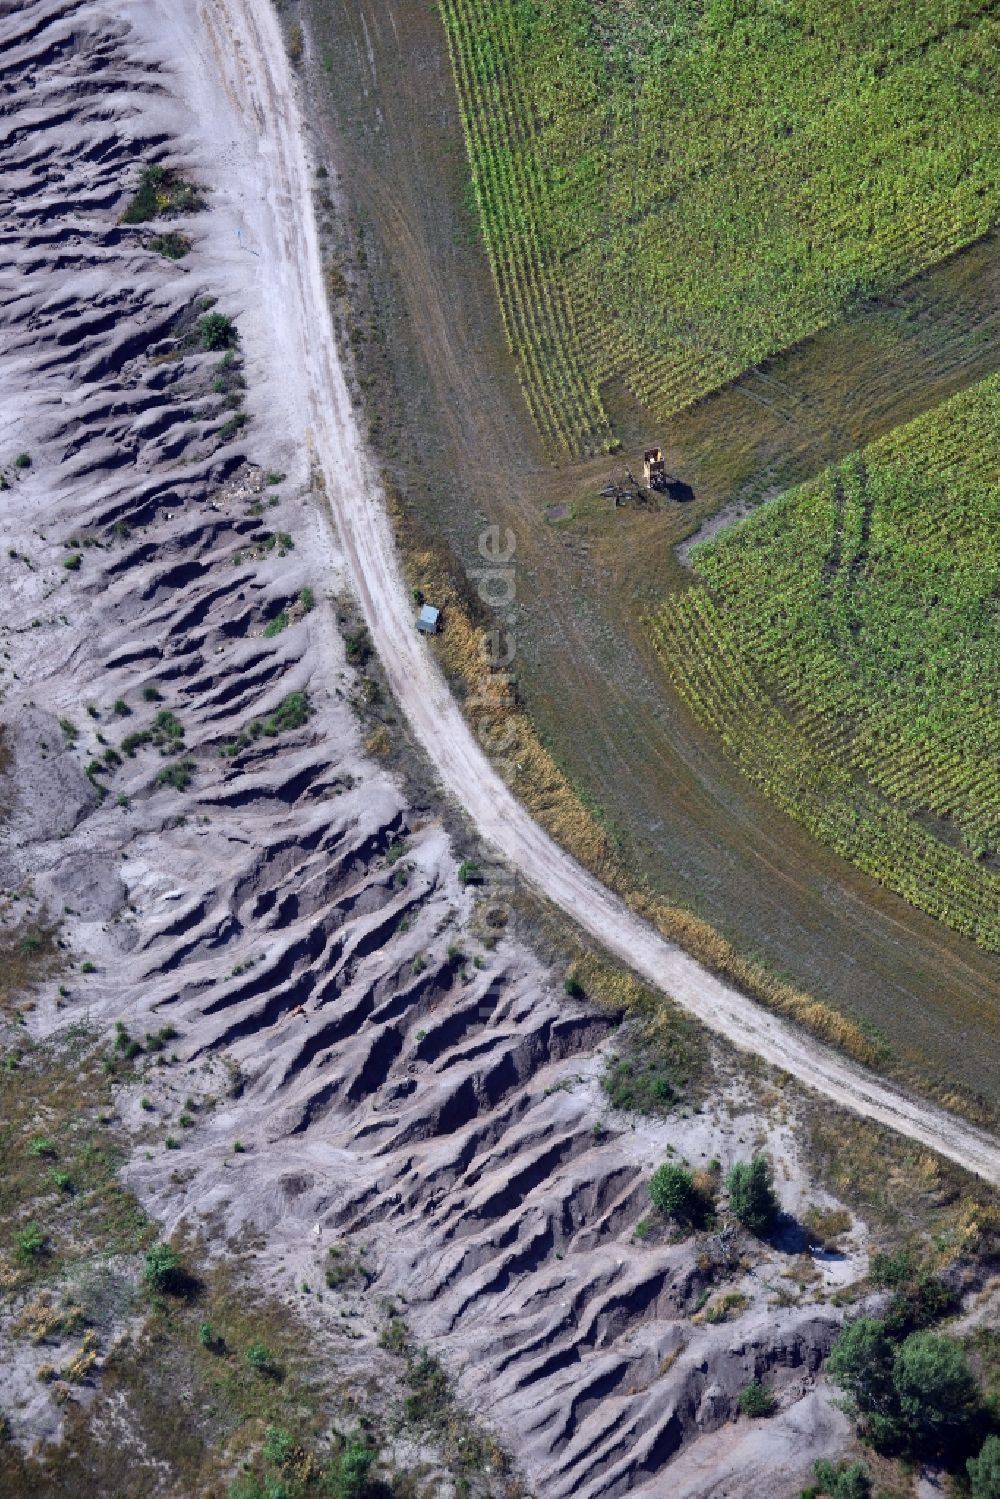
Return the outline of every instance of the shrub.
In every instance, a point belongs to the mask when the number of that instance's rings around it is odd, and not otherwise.
[[[157,165],[148,165],[143,169],[138,187],[131,202],[121,215],[122,222],[132,224],[144,222],[155,217],[159,209],[158,192],[166,179],[166,169]]]
[[[668,1162],[660,1166],[650,1179],[647,1190],[651,1201],[658,1210],[666,1215],[681,1219],[688,1218],[697,1198],[692,1172],[681,1166]]]
[[[143,689],[143,698],[147,701],[158,701],[162,700],[162,694],[158,687],[154,684],[147,684]]]
[[[72,745],[79,737],[79,730],[75,723],[67,718],[61,718],[59,721],[61,731],[67,744]]]
[[[30,454],[26,451],[22,451],[15,457],[15,467],[22,470],[31,467],[32,461]]]
[[[136,750],[151,741],[152,735],[149,730],[139,730],[126,735],[120,743],[120,750],[130,758],[134,757]]]
[[[472,884],[477,884],[481,882],[482,877],[478,866],[472,860],[465,860],[460,865],[458,871],[458,880],[463,887]]]
[[[267,623],[263,631],[264,638],[272,638],[288,627],[289,623],[289,616],[285,611],[281,611]]]
[[[57,1152],[56,1144],[50,1139],[42,1136],[35,1136],[30,1143],[29,1150],[32,1155],[38,1157],[55,1157]]]
[[[758,1154],[749,1162],[736,1162],[726,1178],[731,1210],[738,1220],[754,1234],[762,1237],[770,1230],[777,1215],[779,1206],[773,1188],[773,1174],[766,1158]]]
[[[300,592],[299,601],[304,612],[309,612],[313,609],[315,602],[314,592],[311,588],[307,587]]]
[[[63,567],[68,570],[75,571],[81,567],[82,558],[80,553],[72,553],[63,559]]]
[[[583,997],[584,993],[583,987],[577,979],[571,975],[567,975],[563,981],[563,991],[570,997],[578,999]]]
[[[169,259],[178,260],[184,257],[191,249],[191,241],[186,235],[176,232],[167,232],[152,239],[149,245],[150,249]]]
[[[281,1466],[289,1462],[297,1450],[294,1438],[286,1429],[270,1426],[266,1429],[263,1454],[266,1461],[277,1466]]]
[[[381,1329],[378,1338],[378,1343],[380,1347],[397,1354],[402,1353],[407,1346],[408,1334],[405,1322],[397,1317],[392,1317]]]
[[[183,1283],[183,1273],[177,1253],[169,1244],[159,1243],[146,1251],[144,1262],[143,1279],[146,1285],[155,1292],[164,1293],[175,1292]]]
[[[345,635],[345,648],[348,661],[357,666],[364,666],[371,657],[373,649],[368,631],[362,626],[352,633]]]
[[[871,1483],[867,1473],[860,1462],[836,1465],[824,1458],[815,1463],[815,1473],[820,1492],[828,1499],[869,1499],[871,1492]]]
[[[770,1416],[774,1412],[776,1405],[775,1399],[771,1393],[760,1381],[755,1379],[742,1390],[738,1398],[738,1404],[741,1412],[751,1418],[764,1418]]]
[[[967,1464],[970,1482],[971,1499],[1000,1499],[1000,1437],[994,1434],[987,1438],[977,1458],[970,1459]]]
[[[194,761],[189,759],[182,759],[162,768],[157,775],[157,785],[167,786],[178,791],[184,791],[190,785],[196,765]]]
[[[252,1343],[245,1351],[245,1361],[254,1372],[271,1377],[276,1377],[278,1373],[277,1365],[271,1350],[261,1343]]]
[[[73,1188],[73,1183],[70,1175],[66,1170],[52,1168],[48,1173],[48,1178],[51,1184],[61,1192],[70,1193]]]
[[[232,319],[220,313],[211,312],[202,317],[198,323],[199,337],[202,348],[209,352],[213,352],[230,349],[234,346],[237,336],[236,326]]]
[[[377,1453],[358,1436],[349,1440],[341,1454],[332,1463],[326,1479],[328,1490],[335,1499],[363,1499],[369,1491],[369,1479],[372,1468],[377,1458]]]
[[[37,1223],[30,1223],[18,1232],[15,1243],[15,1253],[18,1260],[29,1263],[42,1257],[46,1253],[47,1237]]]

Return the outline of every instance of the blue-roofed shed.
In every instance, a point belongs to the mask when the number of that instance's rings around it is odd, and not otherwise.
[[[434,634],[439,631],[440,611],[435,607],[425,603],[421,608],[417,620],[417,629],[423,633]]]

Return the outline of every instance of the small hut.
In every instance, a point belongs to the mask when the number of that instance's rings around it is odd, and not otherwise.
[[[425,603],[421,608],[417,618],[417,628],[421,633],[430,634],[436,634],[440,626],[440,609]]]

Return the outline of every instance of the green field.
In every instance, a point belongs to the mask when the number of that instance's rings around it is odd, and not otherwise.
[[[699,719],[714,728],[741,769],[785,810],[828,845],[912,903],[991,949],[1000,949],[1000,753],[996,694],[1000,660],[1000,377],[992,377],[786,494],[691,554],[698,583],[669,600],[652,623],[657,649],[681,695]]]
[[[978,0],[711,0],[441,0],[480,218],[511,348],[533,418],[551,448],[584,454],[615,443],[600,394],[605,381],[620,380],[660,419],[840,316],[863,299],[885,292],[988,229],[998,206],[995,96],[998,23]]]

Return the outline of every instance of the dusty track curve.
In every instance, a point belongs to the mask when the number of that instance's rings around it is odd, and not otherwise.
[[[266,275],[273,280],[308,391],[313,440],[332,509],[370,632],[393,691],[418,741],[432,758],[445,790],[457,799],[480,832],[524,879],[568,914],[589,935],[716,1032],[852,1111],[890,1126],[993,1183],[1000,1183],[1000,1146],[993,1138],[939,1109],[905,1095],[840,1058],[754,1004],[660,936],[555,844],[516,800],[479,746],[425,643],[414,632],[411,601],[402,576],[380,482],[364,452],[328,315],[301,120],[280,30],[269,0],[205,0],[203,14],[214,35],[228,43],[215,51],[229,88],[259,133],[261,169],[268,174],[274,221],[266,229]]]

